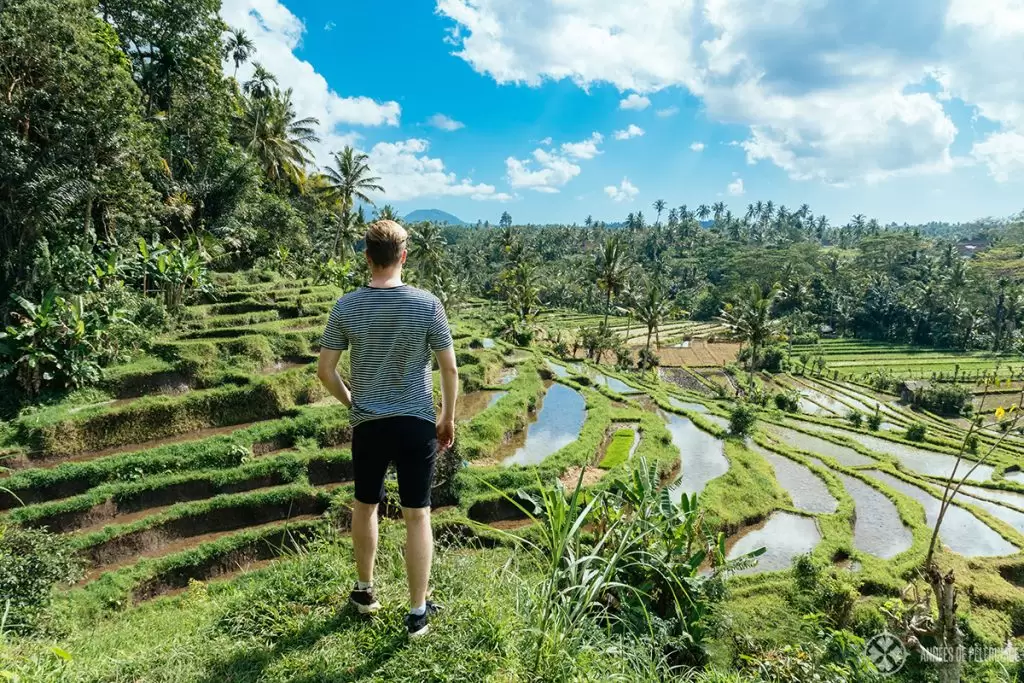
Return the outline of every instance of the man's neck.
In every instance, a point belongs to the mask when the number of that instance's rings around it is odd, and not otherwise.
[[[400,268],[375,270],[371,275],[370,288],[386,289],[398,287],[403,285],[402,278],[402,269]]]

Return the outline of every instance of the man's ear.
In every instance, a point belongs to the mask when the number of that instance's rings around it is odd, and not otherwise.
[[[403,250],[400,257],[400,264],[405,265],[407,260],[408,253],[408,249],[403,249]]]

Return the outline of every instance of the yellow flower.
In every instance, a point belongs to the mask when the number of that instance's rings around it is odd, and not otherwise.
[[[995,417],[997,421],[1001,420],[1005,417],[1006,413],[1005,409],[1000,406],[996,409],[995,413]]]

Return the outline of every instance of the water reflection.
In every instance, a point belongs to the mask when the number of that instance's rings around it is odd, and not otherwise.
[[[940,533],[942,542],[955,552],[968,557],[985,556],[1001,556],[1016,553],[1016,547],[1009,543],[997,533],[968,511],[952,504],[947,510]],[[928,526],[934,528],[940,509],[941,501],[924,490],[885,472],[869,471],[867,475],[890,488],[919,502],[925,509]]]
[[[724,454],[724,442],[699,428],[688,418],[674,414],[660,411],[672,436],[672,442],[680,452],[681,476],[671,489],[673,499],[677,500],[681,498],[683,493],[690,494],[700,492],[708,482],[724,474],[729,469],[729,462]]]
[[[772,514],[767,521],[743,530],[726,545],[732,545],[727,550],[727,559],[734,559],[762,547],[766,548],[765,554],[758,558],[756,566],[735,573],[741,575],[769,571],[778,571],[790,568],[793,559],[814,549],[821,540],[821,535],[813,518],[780,511]]]
[[[557,383],[551,386],[544,398],[536,420],[527,428],[524,443],[510,456],[504,460],[504,464],[534,465],[568,445],[578,438],[586,417],[586,404],[579,392]]]

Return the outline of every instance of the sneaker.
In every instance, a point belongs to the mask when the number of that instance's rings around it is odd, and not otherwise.
[[[366,615],[370,615],[375,613],[381,609],[381,605],[376,597],[372,587],[364,589],[353,588],[349,598],[350,602],[360,614]]]
[[[429,618],[441,611],[442,607],[428,600],[426,603],[426,609],[424,614],[418,615],[410,613],[406,616],[405,621],[409,637],[412,638],[418,638],[426,635],[429,631]]]

